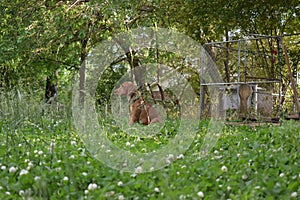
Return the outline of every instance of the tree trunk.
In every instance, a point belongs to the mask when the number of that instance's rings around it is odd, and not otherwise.
[[[81,41],[81,49],[80,60],[81,66],[79,72],[80,77],[79,80],[80,81],[79,86],[79,104],[81,108],[84,108],[85,96],[85,84],[86,62],[85,64],[87,53],[87,49],[88,43],[90,36],[90,28],[92,25],[92,21],[88,22],[86,32],[85,38]]]
[[[46,81],[45,95],[45,99],[46,103],[47,103],[51,104],[56,103],[57,99],[57,89],[58,91],[57,80],[56,73],[52,73],[54,74],[50,76],[47,76]]]

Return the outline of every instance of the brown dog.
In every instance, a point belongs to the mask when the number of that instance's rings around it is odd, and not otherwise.
[[[157,122],[162,123],[162,119],[160,117],[158,113],[155,109],[149,102],[145,101],[141,94],[135,85],[131,82],[125,82],[120,85],[120,87],[115,90],[115,94],[122,96],[127,96],[128,100],[130,104],[130,118],[129,125],[133,125],[135,121],[136,122],[139,122],[146,125],[151,124]]]

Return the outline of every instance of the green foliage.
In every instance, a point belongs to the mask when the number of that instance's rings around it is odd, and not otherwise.
[[[299,123],[291,122],[283,122],[282,126],[275,126],[269,125],[262,127],[252,128],[245,126],[226,126],[214,149],[206,156],[202,158],[200,150],[209,122],[203,121],[199,123],[199,129],[191,146],[187,152],[170,165],[158,171],[140,174],[123,173],[111,169],[93,158],[85,148],[81,140],[76,134],[64,110],[57,111],[42,106],[35,101],[30,101],[30,96],[22,95],[22,100],[11,93],[5,96],[1,95],[0,132],[1,139],[0,146],[0,199],[21,199],[25,198],[42,199],[105,199],[119,199],[123,197],[127,199],[199,199],[203,192],[205,199],[292,199],[295,192],[300,194],[299,159],[299,147],[297,142],[300,138],[299,129]],[[108,136],[115,144],[132,152],[156,149],[164,146],[171,135],[155,135],[144,140],[139,140],[124,133],[116,127]],[[168,130],[172,130],[173,123],[166,123]]]

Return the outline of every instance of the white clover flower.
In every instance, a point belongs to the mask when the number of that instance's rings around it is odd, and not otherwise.
[[[57,172],[61,171],[61,167],[56,167],[58,168],[55,168],[56,173]]]
[[[178,175],[180,175],[180,172],[178,171],[175,173]]]
[[[24,190],[20,190],[19,193],[20,196],[23,196],[25,194]]]
[[[225,165],[221,167],[221,169],[223,172],[227,172],[228,170],[228,169]]]
[[[61,160],[57,160],[57,163],[61,163],[62,161]]]
[[[245,180],[249,177],[245,174],[243,174],[242,177],[243,180]]]
[[[38,150],[38,155],[42,155],[43,153],[43,151],[41,149],[39,152]]]
[[[82,172],[83,177],[84,176],[87,176],[87,173],[86,172]]]
[[[93,190],[97,189],[98,185],[97,187],[97,184],[93,183],[90,183],[88,186],[88,190]]]
[[[34,179],[36,182],[40,180],[41,178],[39,176],[35,176]]]
[[[20,147],[22,147],[22,143],[21,143],[17,145]]]
[[[231,187],[229,186],[227,186],[227,191],[230,191],[231,189]]]
[[[119,195],[118,198],[118,200],[125,200],[125,197],[123,195]]]
[[[238,152],[237,157],[240,157],[242,155],[239,153]]]
[[[126,146],[130,146],[131,145],[130,142],[126,142]]]
[[[84,190],[84,194],[85,192],[86,196],[89,192],[89,190]]]
[[[203,198],[204,197],[204,193],[201,191],[200,191],[197,193],[198,197]]]
[[[279,177],[284,177],[285,174],[284,173],[280,173]]]
[[[68,181],[69,179],[66,175],[63,179],[63,181]]]
[[[4,165],[2,165],[1,168],[1,170],[4,170],[2,171],[6,170],[6,166]]]
[[[160,192],[159,188],[155,187],[154,190],[154,191],[158,193],[159,192]]]
[[[71,159],[75,159],[75,157],[76,156],[72,155],[68,158]]]
[[[27,174],[28,174],[28,170],[24,169],[21,169],[20,174],[20,176]]]
[[[71,141],[71,145],[74,146],[76,145],[76,141]]]
[[[10,195],[11,193],[8,191],[5,192],[6,195]]]
[[[181,154],[177,156],[177,159],[183,159],[185,157],[183,156],[185,155]]]
[[[28,165],[26,169],[29,170],[35,165],[30,161],[28,164]]]
[[[296,198],[298,195],[298,193],[296,192],[292,192],[291,195],[292,198]]]
[[[13,166],[9,168],[9,173],[15,173],[17,170],[17,168]]]
[[[34,150],[34,154],[37,154],[38,152],[38,150]]]
[[[123,184],[122,180],[121,182],[120,180],[117,184],[118,186],[122,186]]]
[[[142,173],[142,168],[143,167],[139,166],[135,169],[135,173],[138,174],[138,173]]]

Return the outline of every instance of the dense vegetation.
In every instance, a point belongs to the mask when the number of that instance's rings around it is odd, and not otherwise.
[[[71,122],[65,112],[58,113],[36,104],[15,101],[14,107],[6,107],[5,111],[6,117],[1,118],[0,168],[0,199],[144,199],[273,199],[297,199],[300,193],[299,148],[298,142],[300,138],[299,123],[285,122],[279,127],[270,125],[254,128],[243,126],[237,127],[225,126],[221,135],[215,146],[209,154],[203,157],[199,150],[208,127],[209,121],[201,122],[194,140],[189,149],[184,155],[180,155],[174,163],[160,170],[147,173],[135,174],[112,169],[93,158],[72,127]],[[164,144],[166,134],[158,134],[143,142],[136,137],[124,136],[121,131],[109,134],[110,139],[124,143],[124,148],[134,152],[141,151],[146,148],[161,148]],[[1,107],[9,105],[7,99],[1,99]]]

